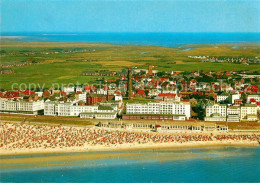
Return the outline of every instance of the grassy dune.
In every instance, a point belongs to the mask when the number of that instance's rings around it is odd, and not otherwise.
[[[40,123],[53,124],[59,124],[72,125],[81,126],[91,125],[95,124],[91,121],[84,119],[83,119],[76,117],[62,117],[44,116],[35,116],[29,115],[28,116],[22,115],[4,114],[1,114],[1,118],[0,116],[1,121],[5,121],[20,122],[31,122],[37,124],[37,123],[42,124]]]

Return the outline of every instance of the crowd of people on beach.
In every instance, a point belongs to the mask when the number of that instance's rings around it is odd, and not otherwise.
[[[190,142],[231,141],[237,141],[260,142],[260,134],[237,135],[217,134],[218,135],[210,134],[170,134],[141,132],[121,130],[111,129],[105,129],[94,127],[90,128],[84,127],[73,127],[61,125],[53,126],[54,125],[14,123],[2,122],[0,124],[0,149],[10,150],[23,149],[38,149],[57,148],[80,147],[85,147],[90,145],[94,146],[98,145],[107,146],[115,146],[119,144],[136,144],[159,143],[183,143]]]

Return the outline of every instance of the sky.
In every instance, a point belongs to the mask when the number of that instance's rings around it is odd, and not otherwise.
[[[1,18],[1,32],[65,32],[260,32],[260,0],[181,0],[95,0],[1,0],[0,8]]]

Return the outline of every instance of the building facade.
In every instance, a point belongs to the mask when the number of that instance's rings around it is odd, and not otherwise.
[[[34,114],[39,114],[39,112],[43,111],[44,107],[44,102],[43,100],[33,101],[22,101],[24,100],[19,101],[15,101],[4,99],[0,99],[0,110],[1,112],[12,113],[17,113]]]
[[[227,108],[227,122],[239,122],[240,120],[240,115],[241,111],[240,110],[240,106],[231,106]]]
[[[219,116],[224,117],[226,117],[227,111],[226,113],[227,107],[225,104],[215,104],[213,105],[208,105],[206,108],[206,117],[209,117],[213,115],[214,114],[219,114]]]
[[[241,109],[240,118],[241,121],[256,121],[257,119],[257,106],[254,104],[244,104],[246,105],[241,105]]]
[[[220,122],[226,121],[226,117],[222,116],[218,113],[214,113],[210,116],[207,116],[205,117],[205,121],[209,121]]]
[[[59,103],[51,101],[47,102],[45,102],[44,107],[44,115],[48,115],[67,116],[79,116],[82,118],[90,118],[109,119],[115,119],[104,115],[103,117],[96,114],[111,114],[111,116],[113,112],[113,116],[116,116],[117,115],[117,111],[118,109],[116,105],[105,106],[97,105],[90,105],[92,106],[84,105],[79,105],[68,102],[64,103]],[[84,116],[83,114],[84,112]]]
[[[95,105],[101,102],[110,101],[114,98],[114,95],[107,95],[95,94],[91,94],[93,95],[88,95],[86,99],[87,106],[88,105]]]
[[[221,94],[223,95],[218,95],[217,98],[217,102],[222,102],[228,99],[229,97],[229,95],[227,94]]]
[[[190,118],[190,103],[182,102],[149,102],[151,103],[143,104],[136,104],[138,103],[130,104],[126,104],[126,114],[128,115],[132,114],[133,115],[143,114],[158,115],[176,115],[185,116],[186,120]]]

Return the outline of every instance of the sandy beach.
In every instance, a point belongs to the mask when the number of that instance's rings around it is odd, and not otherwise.
[[[76,127],[61,125],[31,124],[21,123],[0,122],[0,155],[14,155],[23,154],[46,153],[84,152],[93,151],[119,151],[124,150],[147,149],[170,148],[187,148],[196,147],[219,146],[259,146],[260,137],[260,133],[240,132],[219,133],[193,132],[186,133],[188,132],[181,131],[169,133],[157,132],[151,132],[117,129],[109,129],[94,127]]]

